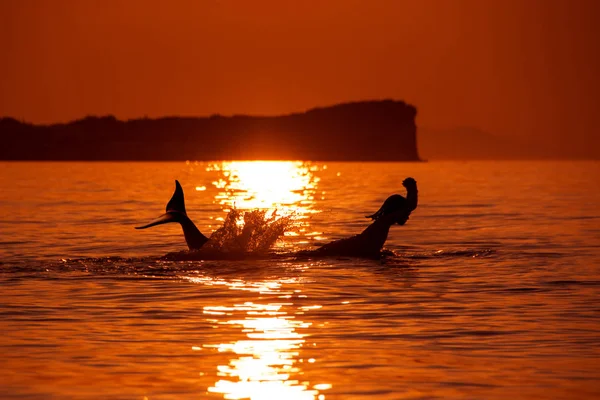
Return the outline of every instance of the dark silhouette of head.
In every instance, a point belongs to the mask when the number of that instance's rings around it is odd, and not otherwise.
[[[391,223],[396,223],[400,225],[404,225],[408,219],[411,212],[416,208],[417,202],[417,184],[415,178],[409,177],[403,180],[402,184],[407,190],[408,201],[403,195],[396,194],[392,195],[387,198],[379,210],[375,213],[366,217],[376,220],[396,212],[398,217]],[[406,213],[397,212],[405,209]]]
[[[378,211],[371,215],[366,217],[376,220],[385,216],[391,214],[404,208],[406,208],[407,204],[407,200],[403,195],[395,194],[388,197]],[[408,214],[406,218],[401,218],[395,222],[403,226],[407,219]]]

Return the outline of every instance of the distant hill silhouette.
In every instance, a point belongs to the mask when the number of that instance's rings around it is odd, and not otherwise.
[[[421,155],[427,159],[442,160],[446,159],[451,160],[482,159],[507,159],[528,157],[528,150],[512,140],[502,137],[498,137],[476,128],[468,127],[458,127],[450,129],[435,129],[421,128],[419,133],[418,144]]]
[[[64,124],[34,125],[7,118],[0,119],[0,136],[4,144],[0,147],[0,159],[9,160],[192,160],[253,159],[356,160],[419,161],[416,143],[415,107],[400,101],[383,100],[347,103],[281,116],[255,116],[237,115],[229,117],[215,115],[208,117],[170,117],[121,121],[112,116],[90,117]]]
[[[536,137],[521,138],[502,136],[497,136],[473,127],[459,127],[447,129],[432,129],[419,127],[418,146],[420,155],[425,159],[432,160],[513,160],[544,159],[586,159],[594,158],[593,154],[583,154],[564,147],[558,147],[547,141]]]

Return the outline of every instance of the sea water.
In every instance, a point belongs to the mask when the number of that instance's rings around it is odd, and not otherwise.
[[[0,399],[491,399],[600,398],[600,162],[450,162],[402,163],[250,162],[155,163],[0,163]],[[221,227],[229,212],[258,209],[293,218],[293,224],[271,249],[278,256],[244,260],[164,261],[162,255],[187,249],[180,227],[174,223],[140,231],[133,230],[162,214],[177,178],[184,188],[188,214],[206,236]],[[360,232],[388,195],[405,192],[400,183],[408,175],[418,180],[420,203],[405,226],[392,226],[386,248],[393,251],[380,261],[345,258],[298,259],[289,254]]]

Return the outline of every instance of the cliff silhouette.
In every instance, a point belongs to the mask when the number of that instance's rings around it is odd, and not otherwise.
[[[415,118],[417,108],[402,101],[380,100],[347,103],[312,109],[305,112],[278,116],[257,116],[237,115],[231,116],[146,118],[121,121],[112,116],[90,117],[63,124],[37,125],[20,122],[12,118],[0,118],[0,136],[4,144],[0,147],[0,159],[7,160],[203,160],[235,159],[246,160],[281,160],[285,159],[341,161],[418,161]]]

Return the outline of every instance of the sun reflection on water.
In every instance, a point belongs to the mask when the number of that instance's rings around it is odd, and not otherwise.
[[[227,207],[235,207],[239,209],[276,209],[285,215],[293,211],[296,215],[303,216],[313,211],[315,191],[319,178],[312,173],[320,167],[302,162],[288,161],[232,161],[212,164],[207,167],[207,171],[220,171],[222,176],[211,183],[217,188],[221,189],[215,197],[216,202]]]
[[[239,320],[230,320],[223,323],[243,327],[242,331],[246,333],[248,340],[242,340],[232,343],[224,343],[216,345],[220,352],[232,352],[239,356],[230,360],[229,364],[218,366],[218,375],[222,377],[208,391],[223,394],[226,399],[314,399],[318,392],[314,390],[308,390],[308,383],[299,381],[291,378],[291,374],[297,374],[301,371],[296,365],[299,351],[305,341],[305,334],[299,333],[296,329],[307,328],[311,324],[296,320],[279,311],[283,305],[264,305],[251,303],[243,305],[250,308],[253,315]],[[271,316],[275,312],[283,315]]]
[[[212,344],[204,344],[203,348],[213,348],[219,352],[233,354],[227,365],[217,365],[218,380],[207,390],[212,393],[221,394],[226,399],[277,400],[281,399],[298,400],[324,400],[326,395],[319,393],[332,387],[329,383],[321,383],[311,386],[309,381],[302,379],[303,373],[300,366],[304,361],[300,356],[307,334],[303,332],[312,324],[297,319],[298,312],[293,314],[286,310],[294,307],[294,303],[284,301],[267,303],[246,302],[229,306],[204,306],[203,313],[217,326],[229,326],[239,328],[245,335],[244,339],[231,342]],[[298,282],[294,279],[267,280],[260,282],[247,282],[240,279],[230,280],[197,276],[186,278],[190,281],[207,285],[227,285],[233,290],[243,290],[274,295],[282,299],[289,298],[292,291],[282,290],[283,283]],[[307,360],[308,364],[315,359]]]

